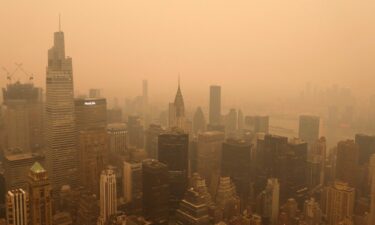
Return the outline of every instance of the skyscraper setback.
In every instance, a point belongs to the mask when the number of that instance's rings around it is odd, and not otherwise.
[[[73,84],[72,59],[65,56],[65,51],[64,34],[61,30],[54,33],[54,46],[48,50],[48,62],[46,80],[46,120],[47,170],[49,171],[52,182],[53,190],[57,192],[64,185],[68,184],[72,186],[76,186],[78,179],[78,173],[77,169],[78,165],[77,156],[75,117],[74,108],[74,91]]]

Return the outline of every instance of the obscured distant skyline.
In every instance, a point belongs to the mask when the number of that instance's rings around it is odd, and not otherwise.
[[[45,87],[46,50],[52,45],[53,37],[51,33],[58,30],[58,15],[61,14],[63,30],[65,34],[67,56],[72,56],[76,94],[84,93],[90,88],[100,88],[109,97],[131,97],[141,94],[141,79],[149,79],[151,101],[172,99],[177,87],[177,75],[181,74],[182,90],[187,102],[207,102],[209,85],[218,84],[223,86],[223,101],[242,101],[241,97],[252,99],[264,97],[279,97],[297,95],[307,81],[325,87],[334,84],[350,88],[356,93],[367,95],[374,94],[373,88],[375,69],[375,29],[371,29],[375,23],[375,2],[370,0],[339,0],[323,1],[300,0],[278,1],[247,0],[229,1],[222,0],[160,1],[135,0],[96,2],[86,0],[78,1],[33,1],[22,0],[18,1],[3,1],[0,6],[0,25],[1,29],[0,56],[0,65],[13,70],[15,61],[24,63],[24,69],[35,74],[35,84]],[[6,82],[4,71],[0,70],[0,82],[2,87]]]

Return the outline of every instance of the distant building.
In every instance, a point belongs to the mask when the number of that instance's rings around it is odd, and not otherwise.
[[[89,90],[89,98],[101,98],[101,91],[100,89],[96,89],[92,88],[90,89]]]
[[[221,123],[221,88],[222,87],[213,85],[211,86],[210,87],[209,114],[209,124],[214,125],[220,125]]]
[[[189,141],[188,134],[185,133],[176,129],[175,130],[171,130],[160,135],[158,141],[158,157],[159,161],[167,165],[168,167],[170,190],[170,208],[172,215],[177,208],[179,203],[183,197],[186,190],[188,186],[188,155]]]
[[[110,123],[122,123],[123,121],[122,109],[120,108],[114,107],[116,108],[108,109],[107,110],[107,122]]]
[[[29,171],[29,189],[30,211],[30,219],[31,225],[52,225],[53,220],[52,215],[52,188],[48,178],[47,171],[36,161]]]
[[[352,219],[354,212],[355,189],[351,187],[346,183],[339,182],[335,182],[335,183],[326,188],[323,199],[324,203],[324,212],[327,217],[327,225],[335,225],[347,218]]]
[[[263,133],[268,134],[269,132],[269,116],[246,116],[244,119],[244,127],[255,133]]]
[[[301,115],[299,118],[299,138],[305,141],[310,145],[314,143],[315,141],[319,139],[320,119],[319,117],[315,116],[305,115]]]
[[[205,131],[206,129],[206,121],[202,110],[199,106],[194,114],[193,119],[193,131],[195,135],[196,135]]]
[[[157,159],[158,157],[158,136],[165,131],[160,125],[152,124],[151,124],[145,133],[145,149],[147,153],[149,158]]]
[[[29,198],[27,192],[22,189],[14,189],[9,191],[8,190],[6,197],[6,217],[7,225],[29,225]]]
[[[114,171],[110,169],[107,169],[103,170],[100,176],[100,216],[98,219],[98,223],[104,225],[105,223],[109,218],[109,217],[117,212],[117,202],[116,181],[116,177]]]
[[[324,174],[326,155],[326,140],[323,136],[313,144],[310,149],[307,156],[307,162],[306,181],[307,185],[311,190],[320,185],[322,186],[324,183]]]
[[[154,159],[150,159],[142,162],[142,166],[143,200],[143,213],[146,219],[151,221],[156,224],[163,225],[167,225],[169,216],[169,180],[168,167],[164,164]]]
[[[78,207],[77,224],[82,225],[92,225],[97,223],[97,219],[99,215],[99,207],[97,203],[98,201],[98,197],[94,194],[87,192],[83,192],[80,196],[78,202],[79,200]]]
[[[27,191],[28,177],[28,172],[31,166],[37,161],[44,161],[44,156],[36,153],[30,153],[14,152],[10,155],[5,156],[4,161],[5,177],[6,189],[9,190],[18,188],[22,188]]]
[[[229,112],[225,117],[225,126],[226,136],[229,137],[235,137],[235,132],[237,129],[238,122],[237,113],[236,109],[231,108]]]
[[[127,129],[128,127],[129,142],[130,146],[138,148],[143,148],[144,146],[144,130],[140,117],[136,116],[129,116],[128,118]]]
[[[90,129],[105,128],[107,124],[107,104],[105,98],[77,98],[74,100],[75,104],[75,112],[76,128],[78,132],[81,131]]]
[[[176,212],[176,224],[179,225],[209,225],[209,222],[208,207],[206,204],[204,196],[199,193],[192,188],[186,191],[185,197],[182,200],[179,205],[179,207]]]

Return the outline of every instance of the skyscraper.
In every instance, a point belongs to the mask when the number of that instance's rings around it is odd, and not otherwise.
[[[22,189],[15,189],[8,191],[8,192],[6,196],[6,216],[7,224],[10,225],[29,225],[29,203],[28,194]]]
[[[100,176],[100,216],[98,220],[99,224],[104,224],[108,220],[110,216],[115,214],[117,211],[117,202],[116,181],[116,177],[114,171],[110,169],[107,169],[103,170]]]
[[[46,81],[46,124],[47,166],[52,182],[53,189],[57,192],[63,185],[68,184],[72,186],[77,185],[78,179],[78,153],[76,143],[76,129],[75,124],[74,101],[73,75],[72,68],[72,59],[65,56],[65,51],[64,34],[61,30],[54,33],[54,46],[48,50],[48,61]]]
[[[171,128],[176,127],[181,129],[186,130],[185,108],[184,103],[184,102],[180,86],[180,83],[178,83],[178,87],[174,102],[169,104],[169,127]]]
[[[188,186],[188,146],[189,142],[188,138],[188,134],[182,132],[177,129],[174,129],[159,135],[158,146],[158,160],[168,166],[169,179],[170,187],[170,209],[172,213],[177,209],[179,201],[183,198]]]
[[[169,179],[168,170],[166,165],[154,159],[150,159],[142,161],[142,172],[143,194],[143,211],[145,218],[159,225],[167,225],[169,216]]]
[[[220,177],[218,184],[218,186],[215,200],[217,206],[221,212],[224,220],[228,220],[235,216],[240,214],[240,199],[236,193],[236,189],[234,184],[231,181],[230,177]]]
[[[31,225],[52,225],[52,189],[48,178],[47,171],[37,162],[30,168],[29,175],[29,188],[30,210],[30,217]]]
[[[326,188],[324,195],[324,213],[326,214],[327,218],[328,225],[336,225],[340,222],[347,218],[352,219],[354,212],[355,189],[351,187],[346,183],[336,181],[335,183]]]
[[[124,153],[128,150],[129,142],[128,132],[126,128],[126,124],[122,123],[111,123],[113,124],[108,124],[107,129],[107,130],[109,137],[109,144],[110,152],[113,153]]]
[[[212,125],[217,125],[221,124],[221,86],[217,86],[213,85],[214,86],[210,86],[210,94],[209,113],[209,124]]]
[[[299,118],[299,138],[305,141],[310,145],[314,143],[319,138],[320,118],[316,116],[305,115],[301,115]]]
[[[144,130],[143,125],[141,121],[141,118],[137,116],[130,116],[128,117],[127,130],[128,128],[129,142],[130,146],[138,148],[143,148],[144,146]]]
[[[356,134],[355,137],[355,142],[358,146],[359,148],[359,164],[362,165],[369,162],[371,155],[375,153],[375,136],[366,135],[362,134]]]
[[[268,134],[269,132],[269,116],[246,116],[244,120],[245,128],[250,130],[256,133],[260,132],[263,133]]]

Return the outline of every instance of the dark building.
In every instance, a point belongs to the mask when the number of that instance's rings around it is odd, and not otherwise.
[[[217,125],[221,124],[221,88],[220,86],[216,86],[212,85],[214,86],[210,86],[210,94],[209,113],[209,124],[213,125]]]
[[[170,187],[170,208],[172,215],[177,208],[179,203],[184,196],[186,190],[188,186],[188,161],[189,135],[180,131],[175,129],[159,135],[158,146],[158,160],[168,166],[169,179]]]
[[[157,159],[158,157],[158,136],[165,131],[160,125],[152,124],[151,124],[145,133],[145,149],[147,153],[149,158]]]
[[[76,127],[78,132],[84,130],[100,128],[105,128],[107,124],[107,111],[106,107],[107,107],[106,99],[102,98],[75,98],[75,111]]]
[[[247,200],[250,188],[251,170],[251,151],[252,145],[242,140],[229,139],[223,143],[222,151],[221,172],[221,177],[230,177],[235,185],[238,194],[242,200]]]
[[[366,135],[362,134],[356,134],[355,139],[355,143],[358,145],[359,149],[359,164],[362,165],[368,163],[371,156],[371,155],[375,153],[375,136]]]
[[[358,167],[359,151],[359,147],[355,143],[353,140],[347,140],[345,141],[341,141],[337,144],[337,148],[336,171],[336,179],[347,183],[352,187],[356,187],[358,175]]]
[[[143,213],[146,219],[151,221],[158,225],[167,225],[169,216],[169,177],[167,165],[164,164],[154,159],[143,160],[142,167],[143,199]]]
[[[138,148],[143,148],[144,146],[144,131],[143,126],[141,122],[141,119],[137,116],[129,116],[128,118],[127,129],[128,127],[129,142],[130,146]]]
[[[185,196],[182,200],[177,211],[176,212],[176,224],[179,225],[208,225],[209,221],[208,206],[206,205],[205,196],[200,193],[192,188],[186,192]]]
[[[107,109],[107,122],[110,123],[119,123],[123,122],[122,116],[122,112],[121,108],[113,108],[111,109]]]
[[[79,198],[79,203],[77,220],[77,224],[84,225],[91,225],[96,224],[99,213],[98,199],[96,195],[89,192],[82,192]]]

